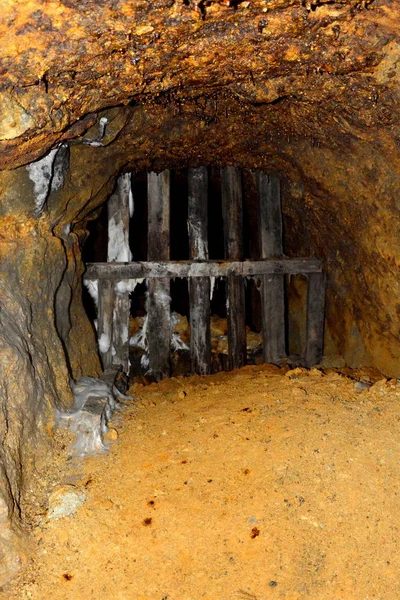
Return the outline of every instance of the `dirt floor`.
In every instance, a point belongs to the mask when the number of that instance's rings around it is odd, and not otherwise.
[[[34,532],[35,553],[22,578],[6,598],[44,600],[229,600],[306,599],[397,600],[400,596],[400,382],[381,380],[368,387],[335,372],[296,370],[287,372],[271,366],[257,366],[206,377],[176,378],[147,386],[134,385],[135,403],[116,416],[113,424],[119,435],[107,454],[86,459],[75,475],[66,472],[64,482],[85,501],[73,516],[56,519],[45,517]]]

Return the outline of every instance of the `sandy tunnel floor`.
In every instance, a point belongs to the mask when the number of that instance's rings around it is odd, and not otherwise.
[[[400,383],[380,381],[369,389],[357,391],[352,380],[334,373],[324,375],[317,370],[286,373],[273,367],[261,366],[202,378],[173,379],[146,387],[135,385],[136,403],[113,422],[120,436],[108,454],[87,459],[75,484],[88,498],[74,516],[57,520],[44,520],[34,533],[36,549],[32,563],[10,598],[42,600],[224,600],[311,599],[396,600],[400,594]]]

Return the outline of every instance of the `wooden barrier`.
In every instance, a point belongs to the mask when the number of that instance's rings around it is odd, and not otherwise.
[[[277,176],[256,172],[259,203],[259,229],[261,258],[257,260],[243,260],[243,218],[241,172],[232,166],[221,169],[221,188],[225,261],[209,260],[207,222],[208,178],[207,167],[188,169],[188,228],[190,261],[170,261],[170,172],[148,173],[148,261],[131,261],[129,246],[129,207],[131,203],[131,184],[130,175],[121,176],[109,204],[109,240],[108,263],[88,263],[85,280],[98,280],[99,299],[98,318],[99,349],[105,368],[115,365],[122,365],[125,372],[129,370],[129,343],[127,337],[130,310],[129,281],[146,279],[147,283],[147,334],[150,371],[157,381],[170,375],[170,343],[171,337],[170,278],[187,278],[189,285],[190,324],[191,333],[190,348],[192,373],[209,374],[211,366],[210,321],[210,279],[223,277],[227,282],[228,350],[229,368],[238,368],[246,363],[246,332],[244,278],[252,277],[258,282],[261,293],[264,362],[280,364],[285,360],[285,275],[305,274],[308,278],[307,313],[307,337],[303,360],[305,367],[317,364],[322,359],[325,297],[325,279],[321,261],[315,258],[286,258],[283,254],[283,238],[279,180]]]

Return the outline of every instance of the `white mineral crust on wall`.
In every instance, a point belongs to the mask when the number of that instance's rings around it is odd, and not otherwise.
[[[83,142],[84,144],[89,145],[93,147],[100,147],[104,146],[103,139],[106,133],[106,129],[108,122],[108,118],[106,117],[101,117],[98,124],[99,126],[99,138],[97,139],[84,139]]]
[[[104,434],[108,432],[108,423],[114,410],[119,407],[118,398],[133,400],[120,393],[115,386],[95,377],[83,377],[75,383],[71,382],[71,387],[74,394],[74,406],[70,412],[56,410],[56,419],[59,426],[65,427],[77,435],[73,448],[74,454],[81,456],[100,452],[106,449],[103,439]]]
[[[121,222],[116,222],[113,216],[108,223],[108,262],[129,262],[132,257],[129,244],[129,230],[125,230]],[[122,203],[123,206],[128,206],[129,214],[133,209],[133,198],[131,186],[131,174],[127,173],[122,175],[118,178],[116,188],[111,198]]]
[[[215,287],[216,279],[215,277],[210,277],[210,302],[213,298],[214,292]]]
[[[57,148],[54,148],[45,156],[39,160],[26,165],[29,177],[34,183],[34,189],[36,209],[37,214],[41,212],[45,203],[49,193],[52,174],[52,169],[54,160],[57,153]]]
[[[134,214],[134,200],[131,183],[131,174],[127,174],[129,175],[129,214],[130,218],[132,218]]]
[[[26,165],[29,177],[34,185],[34,190],[36,210],[37,215],[41,213],[48,197],[51,191],[55,191],[62,188],[64,181],[64,177],[65,167],[63,154],[60,161],[55,160],[60,149],[66,148],[68,144],[61,144],[53,149],[46,155],[39,160]]]
[[[98,280],[84,280],[84,284],[86,287],[90,295],[94,301],[97,309],[98,305]]]
[[[118,222],[116,224],[115,218],[110,218],[108,225],[108,262],[128,262],[131,260],[132,256],[129,246],[129,242],[127,240],[123,230]]]
[[[100,352],[104,354],[104,353],[108,352],[108,351],[110,347],[110,340],[109,336],[105,333],[102,333],[99,339],[98,343]]]
[[[133,293],[135,290],[137,285],[143,283],[144,279],[130,279],[128,280],[124,280],[117,283],[115,287],[115,291],[119,293],[127,293],[125,292]]]

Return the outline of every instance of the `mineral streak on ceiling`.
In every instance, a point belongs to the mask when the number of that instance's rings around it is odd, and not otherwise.
[[[146,103],[165,97],[176,104],[200,102],[202,97],[222,98],[227,112],[239,102],[251,113],[263,105],[282,105],[285,109],[262,113],[264,124],[273,116],[270,126],[284,136],[318,138],[324,133],[333,138],[343,132],[361,137],[370,127],[391,129],[398,117],[399,83],[397,63],[400,58],[399,30],[400,4],[398,0],[344,0],[340,2],[300,0],[255,0],[228,2],[183,0],[3,0],[0,18],[0,37],[2,44],[0,63],[0,168],[11,168],[35,159],[55,143],[82,134],[95,120],[95,112],[110,106]]]

